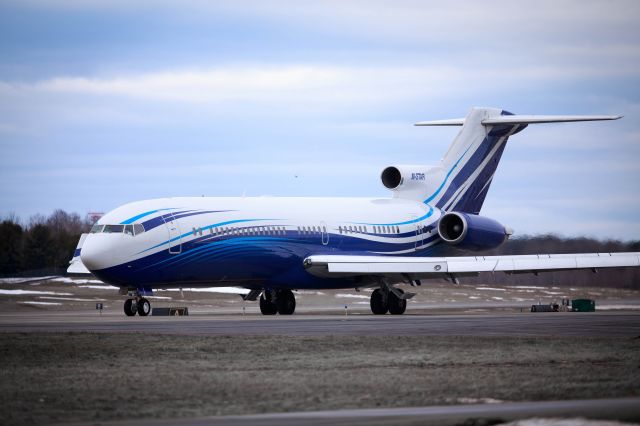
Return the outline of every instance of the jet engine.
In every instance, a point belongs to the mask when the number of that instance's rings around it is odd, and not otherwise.
[[[414,199],[426,198],[427,194],[431,194],[444,179],[444,174],[441,167],[424,165],[399,165],[386,167],[381,174],[381,181],[384,186],[392,191],[395,197]]]
[[[438,232],[441,239],[445,242],[463,249],[478,250],[486,250],[495,248],[499,246],[512,234],[511,230],[492,219],[472,214],[457,212],[449,212],[442,216],[438,224]]]

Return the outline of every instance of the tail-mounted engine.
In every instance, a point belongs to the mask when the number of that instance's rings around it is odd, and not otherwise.
[[[399,198],[406,198],[423,200],[436,190],[438,186],[443,181],[444,175],[441,167],[428,166],[424,165],[400,165],[386,167],[381,174],[381,180],[383,185],[394,193],[394,197]]]
[[[511,230],[492,219],[472,214],[456,212],[449,212],[442,216],[438,224],[438,232],[441,239],[445,242],[463,249],[478,250],[486,250],[495,248],[499,246],[512,234]]]

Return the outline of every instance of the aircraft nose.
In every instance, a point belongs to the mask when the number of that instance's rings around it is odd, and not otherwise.
[[[80,256],[81,260],[85,267],[91,271],[96,270],[103,269],[106,265],[107,248],[102,240],[101,242],[95,235],[88,235],[82,246]]]

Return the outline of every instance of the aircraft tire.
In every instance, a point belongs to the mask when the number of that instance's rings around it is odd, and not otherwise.
[[[263,315],[275,315],[277,312],[277,308],[276,304],[271,301],[269,297],[269,301],[265,297],[265,292],[262,292],[264,293],[260,296],[260,300],[259,302],[260,306],[260,310]]]
[[[376,289],[371,293],[370,305],[372,313],[376,315],[382,315],[386,314],[389,308],[388,303],[385,299],[384,295],[381,289]]]
[[[151,306],[149,301],[145,298],[142,298],[138,301],[137,306],[137,311],[140,316],[148,316],[151,311]]]
[[[276,303],[278,312],[281,315],[290,315],[294,313],[296,305],[295,296],[291,290],[279,290]]]
[[[137,307],[134,307],[134,303],[133,305],[134,300],[132,299],[127,299],[124,304],[124,311],[127,316],[135,316],[137,311]]]
[[[389,313],[393,315],[399,315],[403,314],[406,310],[406,306],[407,302],[405,299],[400,299],[392,292],[389,293],[388,301]],[[401,289],[398,289],[399,292],[404,293]]]

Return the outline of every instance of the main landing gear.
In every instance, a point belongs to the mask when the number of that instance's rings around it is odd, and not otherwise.
[[[274,315],[278,313],[281,315],[290,315],[294,313],[296,305],[295,297],[292,291],[287,289],[282,289],[278,290],[264,290],[260,297],[260,310],[263,315]]]
[[[383,315],[388,312],[393,315],[401,315],[406,311],[407,300],[414,296],[413,292],[405,294],[403,290],[387,285],[383,285],[379,288],[375,289],[372,293],[370,301],[371,312],[376,315]]]
[[[135,316],[137,312],[141,316],[147,316],[151,311],[151,306],[149,301],[145,298],[136,296],[135,298],[131,298],[126,300],[124,304],[124,311],[127,316]]]

